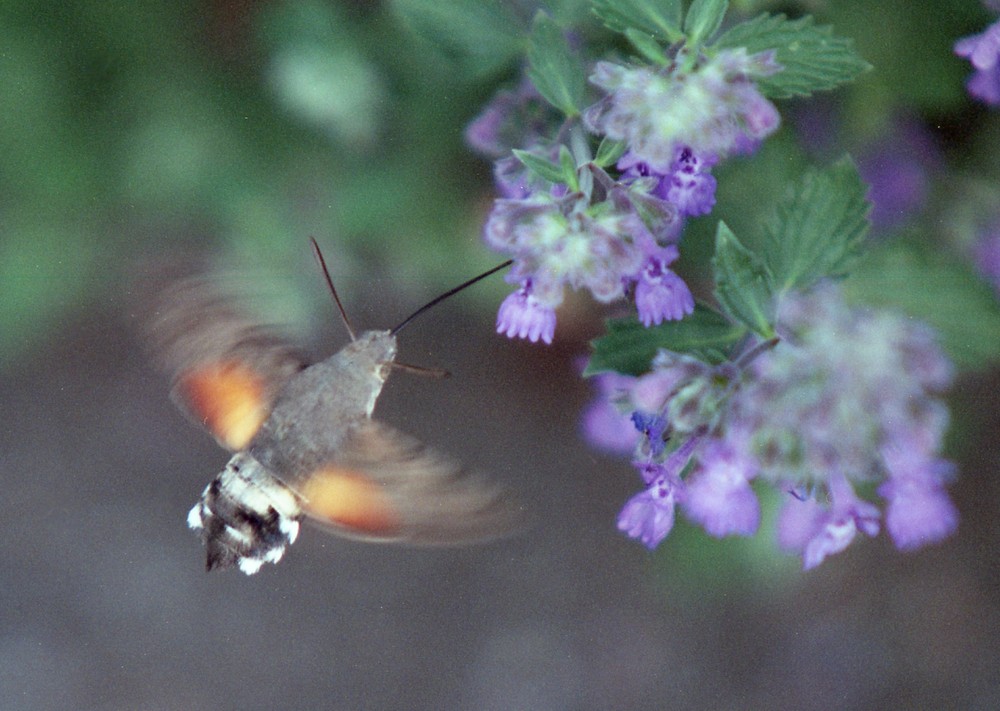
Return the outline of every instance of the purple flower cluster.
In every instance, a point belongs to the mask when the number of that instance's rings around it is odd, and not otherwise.
[[[500,93],[466,131],[469,144],[493,158],[504,155],[504,147],[520,145],[539,160],[565,170],[566,149],[572,148],[573,172],[562,176],[563,182],[547,182],[512,156],[498,159],[494,174],[502,197],[495,202],[483,232],[489,247],[512,257],[515,265],[506,279],[518,287],[502,304],[497,317],[497,331],[508,336],[552,343],[557,313],[566,287],[587,290],[602,303],[633,297],[639,320],[647,327],[682,318],[694,310],[694,297],[685,282],[670,267],[680,257],[678,246],[685,218],[708,214],[714,206],[716,182],[710,170],[721,158],[754,150],[780,124],[777,109],[757,91],[753,79],[779,71],[772,51],[750,56],[744,50],[724,50],[711,57],[691,57],[683,47],[668,67],[625,66],[599,61],[590,80],[607,94],[583,114],[583,126],[594,134],[621,142],[624,152],[611,173],[593,163],[586,136],[573,118],[552,139],[545,136],[546,121],[530,108],[538,96],[528,83],[517,91]],[[528,126],[511,142],[511,123],[529,116]]]
[[[987,28],[983,33],[962,38],[954,44],[954,50],[957,55],[970,60],[975,71],[967,83],[969,93],[986,103],[995,106],[1000,104],[1000,20]]]
[[[750,482],[769,484],[786,497],[778,522],[779,547],[800,554],[807,569],[845,548],[859,532],[873,537],[880,529],[881,509],[858,495],[856,486],[874,491],[885,501],[885,526],[898,549],[907,550],[944,539],[957,528],[957,513],[944,488],[953,476],[953,465],[937,456],[949,416],[946,406],[936,395],[950,384],[953,366],[936,346],[932,331],[892,312],[849,308],[836,286],[824,285],[807,294],[788,297],[779,318],[780,341],[774,348],[758,352],[746,363],[709,366],[689,357],[663,352],[655,359],[653,372],[640,378],[601,376],[602,401],[590,407],[584,429],[590,442],[618,450],[633,442],[634,461],[647,487],[624,505],[618,527],[652,549],[671,531],[675,505],[713,536],[752,535],[760,523],[760,506]],[[649,427],[658,418],[663,427]]]
[[[603,61],[597,63],[591,81],[608,94],[584,113],[584,121],[593,132],[626,143],[630,152],[657,172],[666,173],[676,158],[678,148],[684,146],[697,155],[718,160],[734,153],[751,153],[761,140],[775,131],[781,121],[777,110],[756,88],[754,78],[769,76],[781,70],[773,50],[749,55],[742,49],[720,51],[715,57],[694,61],[683,51],[667,67],[629,66]]]

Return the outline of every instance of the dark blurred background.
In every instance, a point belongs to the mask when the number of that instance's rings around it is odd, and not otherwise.
[[[517,80],[519,35],[532,15],[532,3],[469,3],[473,39],[433,36],[432,2],[139,2],[0,5],[0,397],[0,709],[739,709],[1000,708],[1000,639],[998,381],[995,369],[961,376],[953,398],[956,425],[950,452],[962,474],[952,491],[963,516],[958,535],[941,546],[902,556],[883,538],[859,541],[811,573],[775,551],[770,530],[749,541],[712,541],[682,523],[654,555],[615,531],[615,514],[639,484],[627,462],[592,453],[578,436],[579,412],[591,395],[577,374],[587,340],[599,332],[602,310],[584,300],[566,305],[553,348],[510,342],[493,334],[494,311],[506,287],[495,278],[438,307],[401,335],[401,361],[452,370],[445,382],[394,374],[377,408],[381,418],[511,482],[533,510],[533,526],[522,536],[466,550],[416,550],[345,542],[308,528],[282,562],[253,576],[203,571],[203,552],[184,515],[228,456],[172,407],[166,381],[147,364],[136,322],[145,268],[181,258],[243,272],[267,310],[292,324],[319,356],[346,340],[305,242],[316,235],[358,328],[390,326],[440,291],[497,262],[481,245],[478,232],[491,198],[490,167],[465,149],[461,131],[500,82]],[[963,97],[964,66],[949,55],[951,42],[991,21],[975,3],[896,2],[844,2],[821,10],[877,69],[850,91],[825,99],[841,118],[836,151],[865,146],[903,109],[953,155],[974,155],[966,137],[990,120]],[[778,181],[739,173],[735,167],[731,200],[747,203]],[[562,1],[552,10],[571,18],[583,3]],[[760,159],[779,176],[784,153]],[[809,112],[798,104],[798,131],[805,136]],[[749,13],[774,3],[739,3]],[[791,129],[776,145],[795,143]]]

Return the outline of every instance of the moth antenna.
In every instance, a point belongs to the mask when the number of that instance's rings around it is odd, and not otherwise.
[[[337,306],[345,326],[352,341],[356,340],[355,332],[339,297],[337,293],[320,248],[314,237],[309,238],[313,251],[314,255],[320,266],[327,285]]]
[[[503,263],[475,277],[466,281],[433,299],[418,309],[395,327],[390,330],[390,334],[395,335],[420,315],[442,301],[483,279],[511,265],[514,260],[508,260]]]

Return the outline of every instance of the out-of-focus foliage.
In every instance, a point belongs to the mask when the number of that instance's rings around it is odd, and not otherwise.
[[[4,106],[0,116],[0,348],[5,362],[37,343],[85,303],[114,298],[135,262],[149,255],[199,249],[228,264],[312,269],[306,238],[314,234],[330,252],[333,265],[351,264],[360,252],[381,258],[404,290],[413,271],[446,285],[493,261],[479,245],[480,197],[489,190],[489,167],[465,150],[461,132],[489,90],[474,77],[464,80],[443,57],[422,49],[411,30],[386,5],[317,2],[241,3],[144,0],[121,5],[87,0],[64,4],[4,3],[0,10],[0,80]],[[493,74],[515,70],[510,53]]]
[[[228,263],[311,269],[306,237],[316,235],[340,274],[362,255],[379,259],[404,291],[414,274],[445,286],[492,262],[478,238],[491,190],[488,164],[470,154],[462,139],[463,128],[499,84],[515,82],[538,3],[527,0],[456,1],[396,0],[379,3],[309,0],[255,3],[142,0],[121,4],[89,0],[41,5],[15,0],[0,5],[0,363],[24,353],[87,303],[112,302],[137,259],[197,247]],[[719,171],[719,217],[738,235],[752,234],[771,192],[800,170],[807,152],[827,159],[879,139],[903,113],[945,128],[958,166],[977,162],[960,139],[984,123],[985,112],[973,113],[963,85],[970,66],[951,52],[954,39],[981,30],[992,18],[976,1],[848,0],[807,6],[748,1],[733,3],[732,21],[753,18],[763,11],[816,14],[816,21],[849,38],[874,69],[834,98],[819,123],[809,120],[807,101],[784,102],[785,129],[752,161],[736,161]],[[584,0],[545,2],[544,9],[562,26],[573,24],[589,40],[625,56],[635,50],[607,32]],[[685,269],[707,273],[715,222],[689,225]],[[908,226],[908,238],[927,243],[939,241],[931,220]],[[488,284],[476,294],[496,294]]]

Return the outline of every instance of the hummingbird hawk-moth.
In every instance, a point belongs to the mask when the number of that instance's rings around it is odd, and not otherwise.
[[[314,249],[352,339],[341,351],[312,365],[275,331],[251,318],[210,278],[189,278],[174,282],[160,294],[147,330],[160,365],[172,378],[171,398],[193,420],[203,425],[232,456],[224,470],[210,482],[186,519],[189,527],[199,532],[207,554],[207,570],[237,566],[247,575],[257,572],[264,563],[277,563],[298,535],[301,521],[307,517],[339,535],[372,541],[423,544],[457,544],[499,537],[516,527],[520,511],[506,491],[494,481],[425,446],[422,442],[372,418],[373,409],[391,368],[411,368],[395,363],[398,331],[428,307],[502,267],[495,268],[437,298],[394,329],[353,333],[314,240]]]

